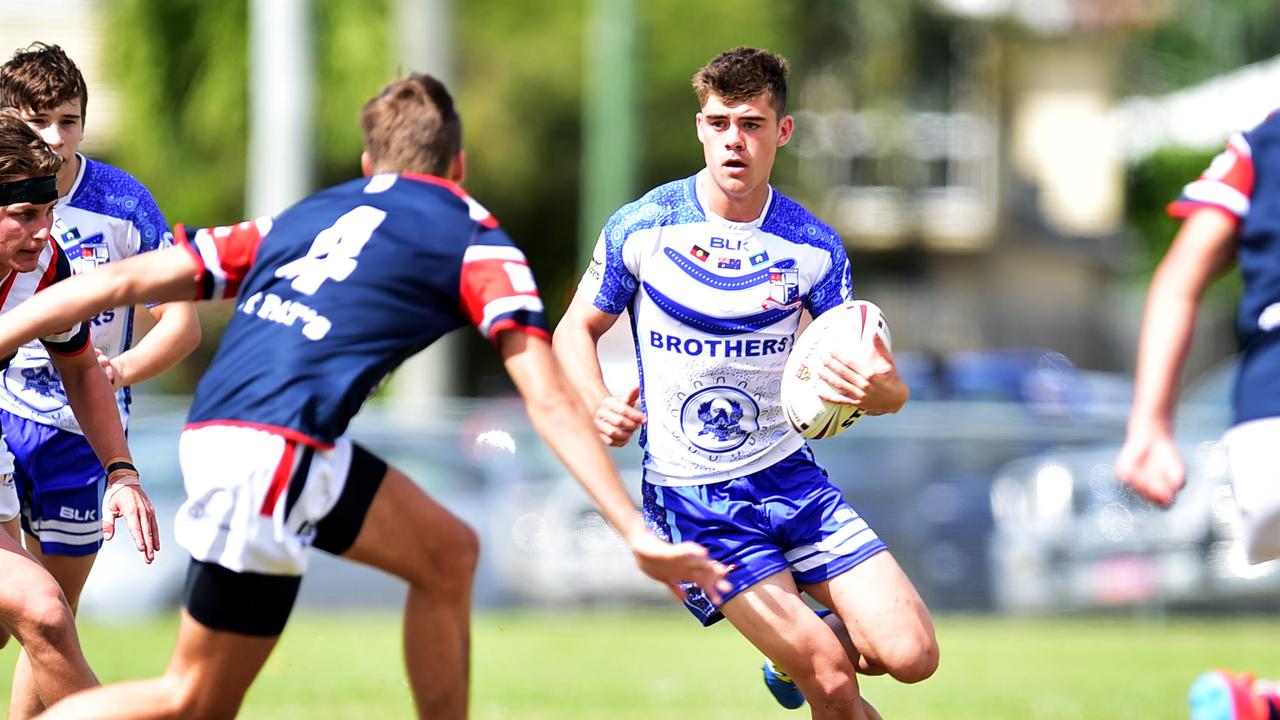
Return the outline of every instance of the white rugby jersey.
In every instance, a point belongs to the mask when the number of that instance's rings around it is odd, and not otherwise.
[[[80,171],[70,192],[55,204],[52,234],[68,257],[74,272],[79,273],[150,250],[172,245],[172,233],[148,190],[125,171],[80,155]],[[80,427],[67,401],[66,393],[42,343],[32,342],[23,346],[5,371],[0,389],[0,407],[34,421],[79,433]],[[130,348],[133,339],[134,307],[106,310],[92,318],[90,324],[93,345],[111,358]],[[122,420],[127,426],[130,398],[129,388],[123,388],[116,396]]]
[[[790,427],[779,402],[784,364],[795,340],[802,308],[816,316],[852,298],[851,270],[840,237],[801,206],[773,189],[760,217],[749,223],[730,222],[711,213],[699,197],[697,175],[658,187],[614,214],[603,230],[580,289],[593,294],[595,307],[615,315],[629,308],[642,385],[641,406],[649,419],[638,440],[645,449],[646,480],[658,485],[695,485],[732,479],[766,468],[800,448],[805,440]]]

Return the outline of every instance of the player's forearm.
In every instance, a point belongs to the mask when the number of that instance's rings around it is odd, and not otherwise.
[[[89,443],[104,466],[111,460],[130,456],[124,432],[122,428],[115,394],[104,373],[97,363],[92,350],[87,350],[75,356],[51,356],[60,375],[70,405]]]
[[[553,350],[565,374],[570,380],[574,390],[589,412],[593,412],[610,393],[604,382],[598,355],[597,339],[586,326],[575,323],[567,316],[559,325],[554,335]]]
[[[130,385],[142,382],[163,373],[188,355],[200,344],[201,330],[193,302],[173,302],[159,305],[150,310],[157,316],[157,323],[131,348],[113,359],[112,363],[120,377],[118,385]]]
[[[561,461],[592,498],[606,520],[628,539],[636,532],[645,530],[643,521],[597,434],[583,405],[575,395],[568,380],[545,342],[530,338],[505,338],[512,344],[503,350],[507,369],[526,402],[527,412],[535,428]]]

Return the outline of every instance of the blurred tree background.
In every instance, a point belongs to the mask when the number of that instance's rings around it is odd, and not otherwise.
[[[584,60],[593,1],[545,3],[533,7],[494,0],[453,2],[458,54],[454,87],[462,111],[469,168],[468,189],[496,215],[529,256],[554,322],[567,303],[580,273],[578,229]],[[716,53],[738,45],[764,46],[789,56],[795,76],[834,78],[856,107],[928,109],[928,98],[946,96],[930,88],[946,79],[922,70],[945,62],[945,15],[935,0],[812,0],[802,3],[743,3],[733,6],[684,0],[635,1],[638,55],[638,194],[651,186],[696,172],[702,161],[692,122],[697,105],[689,84],[692,73]],[[248,0],[115,0],[109,7],[108,65],[122,97],[120,139],[107,159],[131,171],[150,187],[170,221],[202,225],[243,219],[248,125]],[[312,0],[316,67],[314,174],[319,188],[357,175],[361,141],[357,118],[362,104],[394,75],[418,68],[399,68],[391,32],[392,0]],[[1215,3],[1196,0],[1173,0],[1162,22],[1129,38],[1124,94],[1165,92],[1280,52],[1280,37],[1272,31],[1280,17],[1280,7],[1266,0]],[[1160,218],[1163,206],[1217,149],[1193,148],[1158,153],[1131,167],[1128,178],[1130,227],[1147,271],[1170,239],[1172,224]],[[202,372],[215,344],[224,309],[206,313],[206,346],[176,382],[187,385]],[[465,348],[467,366],[501,376],[495,357],[471,332]],[[787,190],[804,185],[784,150],[774,182]],[[795,82],[792,107],[821,102]],[[473,384],[458,391],[473,394],[482,388]]]

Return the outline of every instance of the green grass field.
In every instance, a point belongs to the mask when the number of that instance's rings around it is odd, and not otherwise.
[[[908,687],[879,677],[864,680],[864,692],[889,720],[1155,720],[1186,717],[1184,697],[1188,684],[1201,669],[1218,666],[1246,668],[1274,676],[1280,674],[1280,647],[1276,642],[1277,623],[1264,620],[1171,620],[1162,622],[1109,619],[1012,620],[945,616],[937,620],[943,660],[938,674],[924,683]],[[473,639],[472,717],[482,720],[747,720],[809,717],[807,712],[788,712],[775,705],[758,680],[759,656],[726,625],[702,630],[679,610],[634,613],[486,614],[476,618]],[[250,694],[241,717],[262,720],[399,718],[413,715],[400,661],[398,620],[393,616],[298,614]],[[86,622],[81,632],[90,660],[104,682],[156,674],[165,667],[177,622],[170,620],[116,626]],[[7,693],[15,649],[0,650],[0,691]]]

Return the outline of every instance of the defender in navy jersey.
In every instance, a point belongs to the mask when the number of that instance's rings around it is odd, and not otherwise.
[[[7,108],[0,111],[0,314],[71,275],[71,264],[57,243],[51,242],[52,209],[57,199],[56,176],[61,160],[28,125],[18,112]],[[137,472],[130,461],[111,388],[92,351],[87,324],[70,318],[38,334],[65,382],[66,395],[97,455],[98,471],[107,466],[108,496],[100,526],[108,538],[113,534],[115,518],[124,516],[138,548],[150,559],[156,547],[155,513],[139,484]],[[72,610],[53,576],[23,550],[12,534],[0,531],[0,636],[14,635],[23,646],[24,670],[41,697],[52,703],[66,694],[98,684],[79,647]],[[12,521],[18,510],[13,480],[13,458],[0,440],[0,520]],[[17,344],[0,353],[0,368],[7,364]]]
[[[1190,345],[1198,302],[1210,281],[1238,262],[1245,284],[1235,324],[1241,347],[1234,393],[1235,422],[1224,436],[1242,538],[1249,563],[1280,559],[1280,471],[1275,460],[1275,448],[1280,442],[1280,115],[1274,114],[1252,130],[1233,137],[1200,177],[1186,186],[1168,210],[1184,222],[1155,274],[1149,291],[1140,339],[1135,392],[1125,445],[1116,461],[1116,474],[1149,500],[1163,506],[1171,505],[1186,479],[1186,469],[1173,435],[1173,416],[1179,375]],[[1263,718],[1280,716],[1280,689],[1274,683],[1254,685],[1251,678],[1216,672],[1205,673],[1192,687],[1193,720]]]
[[[44,346],[34,342],[24,345],[0,375],[0,418],[15,460],[14,479],[21,502],[25,547],[57,578],[72,607],[76,606],[102,542],[101,515],[106,475],[69,404],[59,376]],[[84,133],[88,96],[86,82],[76,65],[59,46],[36,43],[15,53],[0,69],[0,106],[13,107],[62,159],[52,239],[65,251],[75,272],[86,272],[102,265],[173,244],[172,234],[147,188],[126,172],[78,153]],[[88,321],[94,350],[115,390],[122,427],[128,427],[132,386],[166,370],[199,345],[200,327],[191,302],[156,304],[147,310],[155,325],[135,344],[135,307],[110,308]],[[28,718],[45,708],[26,668],[26,659],[18,658],[8,715],[12,718]]]
[[[472,324],[495,344],[538,430],[628,541],[642,570],[678,592],[680,582],[692,580],[718,598],[726,570],[693,543],[665,543],[647,529],[551,352],[541,301],[526,261],[492,216],[458,186],[463,176],[460,123],[447,90],[432,77],[417,75],[392,83],[363,110],[365,178],[317,193],[275,218],[204,230],[177,228],[178,248],[149,253],[67,281],[14,311],[14,322],[0,329],[0,348],[105,307],[148,300],[235,298],[235,308],[219,351],[199,388],[179,448],[188,498],[174,524],[178,540],[192,555],[177,646],[166,677],[80,694],[50,709],[48,717],[232,717],[287,621],[311,546],[395,573],[409,583],[404,640],[410,682],[420,717],[461,718],[466,715],[470,589],[478,549],[475,534],[404,475],[341,435],[356,411],[382,378],[401,361],[453,329]]]
[[[852,298],[851,268],[841,240],[832,229],[768,184],[775,153],[790,140],[794,120],[786,114],[786,61],[762,49],[739,48],[716,57],[693,77],[701,108],[695,119],[707,166],[694,176],[662,185],[615,213],[604,227],[590,265],[555,336],[556,350],[594,415],[603,442],[623,446],[637,429],[645,452],[642,494],[647,521],[662,536],[706,545],[712,557],[731,567],[732,590],[720,602],[691,589],[685,604],[704,625],[726,617],[771,660],[764,668],[767,685],[781,704],[794,708],[809,699],[815,717],[879,718],[860,696],[854,670],[889,674],[908,683],[927,678],[937,665],[937,647],[928,610],[881,540],[833,486],[800,435],[788,424],[780,404],[781,375],[805,311],[814,317]],[[880,342],[871,359],[832,358],[823,372],[832,390],[828,400],[859,406],[871,415],[898,411],[909,395],[887,348]],[[614,397],[603,382],[596,341],[628,309],[639,365],[641,386]],[[802,590],[835,612],[823,621],[803,602]]]

